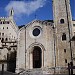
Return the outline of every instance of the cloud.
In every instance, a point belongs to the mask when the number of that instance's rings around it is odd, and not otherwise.
[[[5,9],[8,13],[10,9],[13,8],[14,10],[15,15],[18,17],[18,16],[22,16],[23,14],[28,15],[32,14],[34,12],[40,8],[41,8],[46,4],[46,0],[36,0],[32,1],[27,1],[29,2],[23,1],[10,1],[6,7],[5,8]]]

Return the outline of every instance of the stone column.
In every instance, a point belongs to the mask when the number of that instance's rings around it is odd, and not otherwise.
[[[33,53],[30,53],[30,69],[33,69]]]

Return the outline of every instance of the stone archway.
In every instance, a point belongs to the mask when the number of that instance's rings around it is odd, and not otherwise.
[[[33,68],[41,68],[42,64],[42,57],[41,48],[37,46],[34,46],[33,53]]]
[[[42,57],[41,58],[41,62],[38,63],[42,63],[40,65],[42,66],[39,66],[39,68],[43,68],[44,66],[44,53],[45,49],[43,45],[37,42],[36,43],[32,43],[28,48],[27,51],[26,64],[27,65],[29,69],[33,69],[34,68],[33,65],[33,60],[34,62],[33,57],[33,52],[35,49],[35,47],[39,48],[39,51],[38,52],[40,53],[41,51],[41,56],[38,57]],[[39,62],[40,60],[40,59],[38,60]],[[39,54],[39,55],[40,55],[40,54]],[[37,68],[38,68],[38,67],[37,67]]]

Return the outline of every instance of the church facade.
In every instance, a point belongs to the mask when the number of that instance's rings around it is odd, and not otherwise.
[[[8,43],[8,47],[12,48],[11,49],[10,52],[8,50],[8,49],[6,46],[5,49],[7,49],[6,56],[7,56],[8,51],[9,53],[10,54],[11,51],[14,51],[16,48],[16,64],[15,71],[18,73],[22,71],[23,70],[36,69],[40,69],[45,73],[51,73],[49,74],[58,73],[68,73],[67,67],[69,62],[70,63],[72,60],[74,63],[72,64],[75,64],[75,61],[73,60],[75,55],[75,53],[74,49],[75,49],[74,45],[74,41],[71,41],[72,38],[75,34],[75,29],[74,24],[75,26],[75,21],[72,21],[71,11],[70,6],[70,1],[68,0],[53,0],[53,15],[54,19],[53,21],[49,20],[42,21],[38,20],[34,20],[26,25],[18,28],[15,24],[13,20],[13,15],[14,11],[12,9],[10,12],[10,17],[8,17],[12,20],[13,24],[10,24],[11,27],[14,33],[13,33],[7,28],[11,33],[13,35],[12,39],[11,39],[11,43],[13,43],[16,41],[16,46],[12,46],[9,44]],[[1,42],[1,50],[3,46],[4,49],[3,45],[2,47],[3,42]],[[8,33],[8,37],[10,34],[10,33]],[[8,40],[5,41],[10,41],[10,39]],[[3,23],[2,26],[4,26],[5,27]],[[0,22],[1,21],[3,20],[0,20]],[[10,42],[7,42],[9,43],[10,43]],[[15,49],[13,48],[15,47]],[[0,23],[1,25],[1,22]],[[2,38],[1,39],[2,41]]]

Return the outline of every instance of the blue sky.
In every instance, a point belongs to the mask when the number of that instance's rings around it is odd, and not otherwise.
[[[17,25],[23,25],[28,23],[35,19],[42,20],[52,20],[53,19],[52,8],[52,0],[0,0],[0,15],[1,17],[5,16],[3,17],[8,16],[9,10],[9,9],[13,7],[14,9],[15,14],[14,17],[15,21]],[[71,4],[72,17],[75,21],[75,0],[70,0]],[[36,18],[35,16],[36,14]]]

